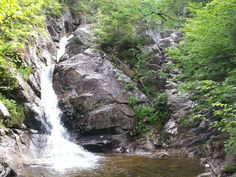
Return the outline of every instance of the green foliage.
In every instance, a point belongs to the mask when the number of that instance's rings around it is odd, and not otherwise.
[[[1,124],[4,126],[9,127],[11,127],[18,124],[22,123],[24,119],[24,114],[23,107],[15,101],[14,100],[10,100],[4,97],[0,96],[0,102],[2,102],[8,109],[11,116],[11,118],[8,118],[4,120],[1,120]]]
[[[131,107],[133,107],[137,105],[138,104],[136,98],[134,96],[130,96],[128,99],[128,102]]]
[[[226,149],[233,153],[236,153],[236,133],[235,129],[236,123],[236,111],[235,66],[235,48],[235,26],[234,22],[236,19],[236,1],[234,0],[223,1],[217,0],[213,0],[204,3],[205,6],[196,3],[189,6],[191,14],[182,30],[184,33],[184,40],[177,49],[172,49],[169,53],[179,62],[178,65],[182,68],[183,72],[181,79],[186,82],[180,88],[181,91],[186,91],[190,93],[191,97],[196,103],[192,111],[188,116],[181,120],[181,125],[184,129],[198,124],[202,120],[208,118],[216,121],[214,125],[220,130],[229,133],[229,138],[225,145]],[[211,117],[206,117],[200,113],[204,108],[212,111]]]
[[[43,5],[41,9],[41,13],[44,13],[50,16],[56,17],[60,17],[61,13],[62,7],[61,3],[56,0],[41,0],[43,3]]]
[[[0,99],[6,106],[9,110],[11,114],[12,118],[8,120],[5,120],[1,123],[7,126],[12,126],[16,124],[21,122],[23,118],[23,109],[18,103],[11,99],[15,97],[19,88],[18,82],[15,76],[17,73],[21,73],[23,77],[27,78],[32,69],[23,62],[24,55],[23,52],[23,47],[27,42],[30,39],[37,36],[39,32],[42,34],[44,27],[45,14],[49,15],[58,16],[60,13],[60,4],[55,0],[1,0],[0,3],[0,95],[4,95],[5,97],[1,96]]]
[[[135,90],[133,89],[137,86],[133,83],[130,83],[125,85],[125,89],[126,91],[130,91]]]
[[[140,80],[138,79],[144,80],[148,78],[150,78],[153,73],[154,72],[150,70],[147,65],[151,59],[150,52],[146,49],[144,47],[140,47],[140,45],[137,51],[137,49],[132,49],[133,56],[135,56],[135,61],[133,61],[133,65],[131,62],[130,65],[133,66],[134,66],[135,76],[135,80]]]
[[[154,106],[153,106],[155,109],[157,113],[156,112],[157,119],[156,121],[160,128],[164,128],[163,127],[167,121],[168,121],[170,117],[168,103],[168,98],[167,94],[163,93],[160,94],[153,99],[153,102]]]
[[[206,79],[211,80],[220,81],[224,80],[227,76],[235,70],[235,59],[236,49],[234,45],[234,41],[232,35],[235,31],[235,26],[234,22],[236,17],[235,13],[236,5],[235,0],[223,1],[218,0],[214,0],[209,3],[203,8],[199,8],[199,5],[192,4],[190,7],[193,17],[186,20],[187,22],[186,26],[182,29],[185,34],[185,41],[180,46],[178,50],[174,52],[175,55],[181,63],[184,71],[184,75],[188,80],[195,79],[201,80]]]
[[[149,42],[149,38],[147,36],[145,32],[149,30],[159,30],[171,24],[178,22],[178,20],[176,20],[177,16],[172,14],[168,16],[168,5],[165,1],[145,0],[146,1],[138,0],[91,0],[89,1],[85,0],[83,1],[78,1],[77,6],[79,10],[86,14],[84,18],[93,18],[93,23],[95,23],[93,32],[96,36],[97,42],[104,51],[110,54],[115,56],[129,64],[132,68],[138,63],[140,55],[142,55],[142,48]],[[175,5],[174,0],[169,0]]]
[[[151,120],[153,122],[155,120],[155,116],[153,108],[152,108],[148,106],[143,105],[139,105],[135,97],[134,96],[130,96],[128,100],[129,105],[133,108],[133,110],[135,113],[138,119],[138,122],[136,128],[137,132],[141,134],[146,133],[149,131],[148,124]]]
[[[215,125],[220,131],[228,132],[229,136],[229,140],[226,144],[226,148],[232,152],[236,153],[236,133],[235,129],[236,123],[236,93],[235,84],[236,72],[235,68],[236,64],[235,32],[236,8],[236,0],[230,0],[224,1],[220,0],[211,0],[204,6],[195,3],[190,5],[189,9],[191,13],[191,18],[187,18],[185,26],[182,30],[184,33],[184,40],[177,49],[173,49],[170,53],[172,57],[176,58],[183,70],[183,73],[181,79],[186,83],[180,88],[191,93],[191,98],[197,102],[190,116],[192,119],[185,119],[182,123],[184,126],[206,118],[201,114],[201,110],[208,108],[207,109],[212,111],[212,116],[209,118],[213,118],[216,120]]]
[[[236,170],[236,164],[229,164],[231,165],[227,165],[223,170],[223,173],[231,176],[231,175],[235,176]]]
[[[143,105],[137,105],[133,107],[133,109],[135,113],[138,118],[138,124],[136,128],[138,133],[144,134],[142,133],[148,133],[146,132],[150,129],[148,127],[148,123],[154,123],[156,119],[156,116],[152,107],[147,106]]]
[[[186,129],[193,127],[193,126],[195,122],[195,121],[192,116],[186,116],[182,118],[181,117],[180,126],[181,128]]]
[[[12,92],[13,92],[18,89],[18,82],[16,78],[14,77],[13,73],[9,72],[10,70],[9,66],[5,66],[3,63],[1,66],[0,64],[0,93],[4,93],[6,94]]]
[[[153,99],[153,103],[148,106],[146,105],[139,105],[135,97],[131,96],[128,101],[130,106],[132,107],[138,119],[138,123],[136,128],[137,132],[143,134],[143,133],[147,133],[149,130],[149,125],[154,125],[161,131],[166,122],[168,121],[169,117],[167,102],[168,98],[166,94],[160,94],[160,95],[156,97]]]

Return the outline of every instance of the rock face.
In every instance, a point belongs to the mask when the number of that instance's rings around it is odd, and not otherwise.
[[[136,122],[135,116],[128,102],[130,96],[134,96],[138,102],[143,103],[147,102],[148,100],[145,95],[141,92],[136,87],[130,91],[125,90],[125,86],[128,84],[134,84],[128,76],[122,71],[116,68],[102,52],[92,48],[92,42],[93,36],[90,31],[92,25],[82,25],[76,29],[66,48],[66,53],[60,59],[61,62],[56,66],[54,74],[54,88],[59,100],[59,106],[63,113],[62,118],[65,125],[68,129],[77,135],[80,144],[92,151],[112,151],[117,148],[124,147],[129,140],[129,135],[134,133]]]
[[[17,176],[15,171],[10,168],[8,164],[4,162],[0,162],[0,177],[16,177]]]
[[[95,50],[87,49],[87,50],[59,64],[55,69],[54,82],[54,88],[59,100],[59,105],[63,112],[64,113],[63,120],[67,128],[75,133],[79,133],[80,144],[84,145],[84,147],[93,151],[102,151],[113,150],[116,148],[125,146],[128,142],[129,134],[133,134],[136,124],[136,118],[131,108],[128,104],[128,100],[130,96],[135,96],[139,102],[146,102],[147,100],[146,96],[140,92],[137,88],[130,92],[125,90],[125,84],[132,82],[123,72],[115,68],[110,61],[109,61],[101,54]]]
[[[0,177],[11,177],[20,176],[20,175],[24,176],[25,172],[24,167],[25,163],[30,163],[29,159],[32,159],[33,155],[33,153],[29,150],[30,148],[30,135],[29,131],[25,131],[17,129],[2,129],[4,128],[0,129]]]
[[[93,36],[91,32],[91,29],[92,25],[84,24],[86,25],[80,25],[80,27],[76,29],[74,33],[73,32],[73,36],[69,41],[68,45],[66,47],[66,56],[67,54],[69,58],[75,56],[75,55],[83,52],[92,45]]]

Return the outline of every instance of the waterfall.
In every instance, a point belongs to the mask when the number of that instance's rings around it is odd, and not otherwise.
[[[52,66],[47,66],[43,69],[41,77],[41,99],[42,105],[44,109],[45,116],[50,126],[50,134],[48,138],[46,147],[42,156],[41,159],[45,163],[50,165],[57,170],[62,170],[70,168],[91,168],[95,166],[97,161],[98,161],[99,157],[87,151],[80,146],[74,143],[69,140],[69,135],[68,133],[61,123],[60,116],[61,111],[58,107],[58,102],[57,97],[54,91],[52,82],[53,78],[54,65],[50,65]],[[65,50],[63,48],[58,50]],[[62,42],[65,42],[64,38]],[[64,46],[66,45],[61,45]]]

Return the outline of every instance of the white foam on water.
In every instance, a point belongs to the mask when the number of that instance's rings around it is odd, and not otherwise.
[[[74,36],[72,35],[68,36],[68,38],[66,35],[64,36],[60,39],[59,46],[59,48],[57,52],[57,63],[58,63],[60,59],[64,54],[66,50],[66,46],[68,43],[69,39],[70,39]]]

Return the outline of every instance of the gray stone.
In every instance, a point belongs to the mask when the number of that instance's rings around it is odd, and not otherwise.
[[[168,98],[168,103],[172,116],[175,120],[178,120],[184,117],[188,111],[192,108],[193,102],[189,100],[185,97],[183,95],[179,95],[171,90],[167,90]],[[174,91],[176,91],[175,89]]]
[[[207,173],[203,173],[197,176],[198,177],[214,177],[215,175],[211,173],[213,172],[205,172]]]
[[[69,56],[69,58],[74,56],[75,55],[76,55],[85,51],[88,47],[84,45],[83,44],[78,38],[74,37],[70,39],[69,43],[66,47],[66,54],[64,54]]]
[[[64,22],[64,28],[66,32],[71,32],[75,31],[78,26],[80,25],[81,21],[81,20],[80,16],[75,15],[75,13],[71,11],[66,11],[62,16],[62,18]]]
[[[93,35],[91,32],[92,25],[87,24],[85,25],[80,25],[74,33],[74,37],[78,39],[83,45],[87,45],[88,46],[92,45]]]
[[[164,128],[165,130],[165,132],[175,135],[178,133],[178,127],[175,121],[171,119],[165,124]]]
[[[176,46],[174,40],[170,37],[166,37],[168,38],[161,39],[158,44],[160,48],[176,47],[174,46]]]
[[[3,119],[8,118],[10,117],[10,114],[8,110],[5,105],[1,102],[0,103],[0,118],[5,118]]]
[[[84,137],[98,135],[109,135],[112,142],[118,142],[116,148],[126,143],[116,139],[114,135],[125,136],[124,140],[133,132],[136,124],[136,118],[131,108],[128,104],[128,100],[130,96],[135,96],[139,103],[143,103],[147,102],[146,96],[135,87],[133,91],[125,91],[125,83],[132,83],[131,79],[122,72],[113,66],[111,62],[107,60],[95,50],[89,49],[84,52],[77,55],[59,64],[55,69],[54,82],[54,88],[59,100],[59,105],[63,112],[64,113],[63,120],[68,129],[75,132],[80,132],[80,136]]]
[[[17,177],[17,176],[16,172],[12,169],[10,168],[8,164],[4,162],[0,162],[0,177]]]
[[[20,176],[20,175],[24,176],[25,169],[24,166],[25,163],[29,163],[29,160],[34,158],[33,157],[32,149],[30,149],[30,135],[27,130],[11,129],[5,129],[2,131],[6,132],[0,136],[0,158],[1,156],[0,163],[0,168],[1,166],[0,174],[4,176],[5,177],[9,177]]]
[[[199,126],[199,128],[201,128],[205,130],[209,128],[210,126],[210,121],[205,120],[201,122]]]
[[[93,36],[91,32],[92,25],[82,25],[77,28],[77,29],[74,33],[73,37],[69,40],[69,44],[66,47],[66,54],[70,56],[68,57],[73,57],[73,56],[83,52],[87,49],[92,45]]]
[[[165,38],[170,37],[172,35],[174,35],[172,34],[176,32],[173,30],[167,30],[162,32],[161,31],[160,35],[162,39]]]

